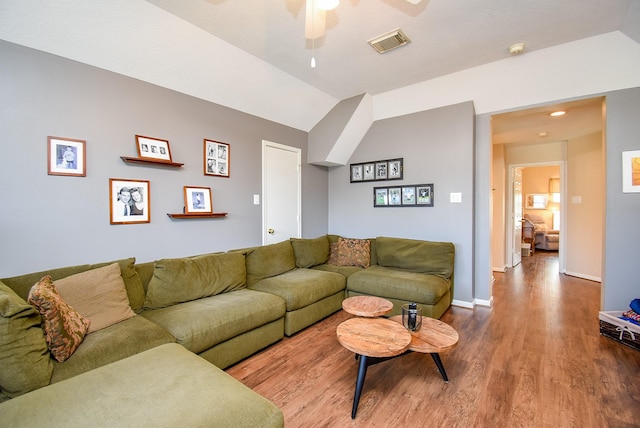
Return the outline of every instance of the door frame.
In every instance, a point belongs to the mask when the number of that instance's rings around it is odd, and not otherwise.
[[[566,236],[566,225],[567,217],[566,212],[567,208],[566,199],[566,183],[567,179],[566,172],[566,160],[560,161],[550,161],[531,163],[527,163],[509,164],[507,168],[508,174],[508,179],[507,206],[509,210],[506,217],[507,222],[506,226],[506,243],[505,252],[508,256],[507,263],[509,267],[513,267],[513,234],[514,224],[513,201],[514,197],[513,190],[513,185],[514,169],[517,167],[527,168],[528,167],[538,167],[554,165],[559,165],[560,169],[560,181],[561,185],[560,202],[560,224],[561,238],[559,242],[559,249],[558,253],[559,261],[559,273],[566,273],[566,250],[565,239],[562,239],[563,230]]]

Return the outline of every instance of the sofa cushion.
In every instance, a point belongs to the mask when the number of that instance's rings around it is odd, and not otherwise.
[[[86,335],[84,340],[71,357],[62,363],[53,360],[53,374],[51,378],[51,383],[58,382],[105,365],[128,357],[166,343],[175,343],[176,339],[168,332],[157,325],[141,316],[136,316],[92,333]]]
[[[43,319],[43,326],[46,341],[52,356],[58,361],[62,362],[69,358],[80,344],[88,330],[90,322],[66,303],[61,297],[57,291],[50,276],[46,276],[33,286],[29,294],[28,302],[36,306]]]
[[[160,309],[144,311],[142,316],[155,323],[176,337],[177,342],[195,353],[199,353],[229,339],[283,317],[285,313],[285,306],[283,300],[273,295],[245,289],[234,291],[175,305]]]
[[[89,333],[99,330],[136,315],[130,307],[124,282],[121,275],[120,264],[114,263],[103,267],[72,275],[54,282],[55,286],[63,299],[72,307],[84,317],[90,320]]]
[[[308,268],[325,263],[329,256],[329,242],[326,235],[311,239],[291,238],[290,240],[293,247],[296,265],[296,267],[303,268]]]
[[[4,279],[2,281],[11,288],[21,297],[26,300],[32,285],[39,281],[43,276],[50,275],[54,281],[82,272],[105,266],[114,263],[114,260],[109,262],[94,264],[87,264],[53,269],[46,271],[32,273]],[[145,292],[141,281],[135,269],[135,257],[115,261],[120,265],[121,270],[121,274],[125,284],[131,307],[136,313],[142,310],[145,297]]]
[[[435,305],[451,289],[451,281],[440,276],[406,271],[398,269],[379,266],[373,266],[368,269],[355,273],[348,278],[348,289],[359,293],[409,302],[415,302],[428,305]]]
[[[188,258],[164,259],[156,261],[153,276],[149,283],[145,303],[145,309],[157,309],[222,293],[239,289],[245,287],[246,269],[244,255],[232,252],[228,253],[207,254]]]
[[[84,427],[100,428],[105,427],[194,427],[275,428],[284,426],[283,414],[278,407],[220,369],[176,344],[167,344],[116,362],[65,381],[42,388],[34,392],[0,404],[0,425],[8,427],[63,427],[67,428]]]
[[[296,266],[293,248],[291,242],[287,240],[279,243],[256,247],[246,251],[247,285],[249,286],[265,278],[276,276],[294,269]]]
[[[48,349],[41,326],[41,317],[37,310],[20,297],[4,283],[0,282],[0,391],[9,397],[14,397],[49,384],[53,368]]]
[[[274,294],[285,300],[287,312],[293,311],[312,304],[337,293],[346,288],[346,278],[342,275],[337,273],[312,269],[305,269],[299,268],[274,277],[264,279],[251,286],[252,289]]]
[[[340,237],[337,243],[331,244],[331,250],[328,262],[326,263],[338,266],[355,266],[363,268],[369,267],[370,263],[370,241],[366,239],[358,239],[344,238]]]
[[[455,251],[454,245],[449,242],[436,242],[401,238],[379,237],[376,240],[378,265],[383,266],[392,267],[406,270],[412,272],[427,273],[441,276],[445,278],[450,278],[453,272]]]

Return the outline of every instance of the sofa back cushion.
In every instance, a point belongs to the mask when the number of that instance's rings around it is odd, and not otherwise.
[[[53,365],[41,326],[41,317],[35,307],[29,304],[4,283],[0,282],[0,391],[5,395],[12,398],[38,388],[48,385],[52,374]]]
[[[307,268],[326,263],[329,256],[329,242],[326,235],[311,239],[293,238],[290,239],[294,252],[296,267],[303,268]]]
[[[157,309],[218,294],[246,287],[246,271],[244,254],[237,253],[225,253],[209,254],[186,258],[162,259],[155,262],[153,277],[149,282],[144,307],[148,309]]]
[[[114,261],[95,264],[88,264],[59,268],[2,279],[5,284],[11,288],[21,297],[26,300],[30,290],[33,285],[46,275],[50,275],[54,281],[79,273],[105,266],[114,263]],[[135,268],[135,257],[115,261],[120,265],[121,273],[125,285],[131,308],[137,313],[141,312],[145,298],[144,289]]]
[[[55,286],[62,297],[68,304],[91,322],[89,328],[88,333],[100,330],[127,319],[135,315],[130,306],[120,268],[118,262],[110,265],[80,273],[55,281]]]
[[[296,268],[296,265],[292,243],[287,240],[279,243],[255,247],[245,251],[246,257],[247,281],[247,285],[251,286],[262,279],[278,275]]]
[[[403,238],[381,237],[377,237],[376,241],[377,261],[380,266],[392,267],[406,270],[412,272],[433,274],[449,279],[452,275],[454,266],[455,248],[452,242],[438,242],[418,240]]]

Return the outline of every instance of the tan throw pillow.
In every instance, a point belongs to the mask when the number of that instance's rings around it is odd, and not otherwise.
[[[370,248],[371,244],[369,240],[365,239],[359,239],[339,238],[338,243],[330,245],[330,256],[327,263],[339,266],[354,266],[364,268],[368,268],[370,265]]]
[[[100,330],[135,316],[130,306],[126,288],[121,273],[120,264],[114,263],[109,265],[80,273],[55,281],[55,286],[62,298],[72,307],[91,322],[88,333]]]
[[[47,344],[52,355],[58,362],[63,362],[70,357],[80,344],[87,332],[90,322],[72,308],[61,298],[54,285],[51,277],[47,275],[32,287],[29,293],[28,302],[36,306],[43,319],[43,327]]]

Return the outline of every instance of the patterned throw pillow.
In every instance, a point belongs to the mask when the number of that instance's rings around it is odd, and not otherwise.
[[[81,343],[88,330],[90,322],[67,304],[60,296],[53,283],[51,277],[47,275],[31,288],[28,298],[28,302],[34,305],[42,316],[46,342],[52,355],[57,361],[62,362],[69,358]]]
[[[338,242],[330,245],[330,255],[327,264],[330,264],[340,266],[355,266],[363,268],[368,268],[370,264],[370,241],[366,239],[354,239],[344,238],[340,237]]]

